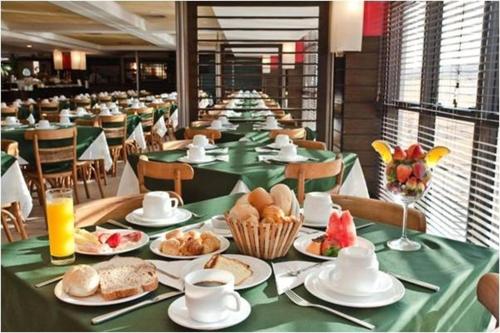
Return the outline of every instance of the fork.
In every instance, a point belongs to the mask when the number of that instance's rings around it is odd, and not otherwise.
[[[310,266],[300,269],[290,271],[285,274],[286,276],[290,276],[295,277],[299,275],[303,272],[315,267],[319,266],[325,263],[326,262],[320,262],[315,264],[314,264]]]
[[[338,316],[355,323],[370,330],[375,329],[375,326],[362,320],[356,318],[331,308],[318,304],[311,303],[300,296],[290,289],[284,292],[290,300],[297,305],[304,307],[313,307],[322,309]]]

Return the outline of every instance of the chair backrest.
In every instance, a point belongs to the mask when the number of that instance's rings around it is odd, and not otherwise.
[[[110,147],[115,146],[121,145],[123,147],[127,138],[127,117],[124,113],[119,115],[109,115],[97,116],[99,126],[103,129],[107,140]]]
[[[88,118],[76,118],[75,120],[75,124],[79,126],[86,126],[97,127],[101,126],[99,124],[98,117],[92,117]]]
[[[190,144],[192,143],[192,140],[173,140],[171,141],[163,142],[161,146],[161,151],[177,150],[185,148]]]
[[[31,130],[25,132],[25,140],[33,140],[33,148],[37,170],[41,176],[43,173],[42,165],[64,162],[71,162],[74,169],[76,165],[77,156],[76,151],[76,140],[77,136],[76,127],[51,130]],[[58,144],[51,145],[47,143],[51,141]]]
[[[99,96],[98,99],[99,102],[103,103],[112,101],[112,97],[108,95],[109,96]]]
[[[287,129],[271,130],[270,133],[270,138],[273,139],[278,135],[280,134],[284,134],[288,135],[291,139],[305,139],[306,135],[306,130],[303,128],[294,128],[292,129]]]
[[[19,145],[17,141],[13,140],[6,139],[2,139],[1,142],[1,150],[10,155],[17,157],[19,156]]]
[[[343,159],[338,155],[336,160],[328,162],[312,163],[292,163],[287,165],[285,169],[285,178],[297,179],[297,197],[300,204],[303,203],[305,195],[305,181],[308,180],[332,177],[336,177],[336,185],[338,186],[342,183],[343,171]]]
[[[14,107],[10,107],[8,106],[6,107],[2,107],[1,110],[1,117],[2,119],[7,117],[9,116],[13,116],[17,118],[18,114],[18,108]]]
[[[382,223],[399,226],[402,222],[403,216],[403,209],[401,205],[394,203],[373,199],[333,194],[331,199],[345,210],[349,210],[351,214],[355,217],[371,220]],[[424,214],[415,209],[409,209],[407,225],[409,229],[417,230],[422,232],[426,232],[426,220]]]
[[[191,138],[192,140],[195,135],[204,135],[209,139],[213,141],[220,139],[222,136],[221,132],[217,130],[210,129],[190,128],[186,128],[184,134],[184,138],[190,140]]]
[[[154,124],[154,108],[149,107],[145,108],[144,108],[136,109],[136,114],[140,116],[141,118],[141,123],[145,134],[146,133],[150,133]]]
[[[40,112],[58,112],[59,110],[59,103],[57,102],[42,103],[40,105],[40,109],[39,107]]]
[[[41,113],[41,119],[44,119],[49,121],[50,122],[59,122],[60,120],[60,116],[58,112],[53,112],[47,112]]]
[[[499,273],[485,273],[480,279],[477,286],[477,295],[479,302],[485,306],[488,310],[495,318],[497,322],[495,327],[498,327],[499,323]]]
[[[207,127],[211,125],[211,120],[199,120],[195,121],[192,121],[191,123],[191,127],[196,127],[194,128],[201,127]]]
[[[306,140],[294,140],[294,143],[297,144],[298,147],[309,149],[322,150],[327,150],[327,148],[326,143],[320,141]]]
[[[182,197],[182,189],[181,180],[191,180],[194,176],[194,171],[190,164],[182,163],[170,163],[149,161],[145,155],[140,155],[137,167],[138,172],[139,184],[141,193],[147,192],[148,190],[145,185],[145,178],[148,178],[164,180],[174,180],[174,190],[178,195]]]
[[[91,102],[90,99],[81,100],[79,99],[80,100],[75,100],[75,105],[78,107],[89,107],[91,106]]]
[[[115,220],[123,219],[127,214],[136,209],[142,207],[142,203],[144,194],[135,194],[137,195],[112,197],[93,201],[81,204],[75,206],[75,226],[80,228],[104,223],[110,219],[117,219]],[[170,197],[176,197],[179,201],[179,205],[183,206],[183,201],[181,197],[176,194],[175,192],[169,191]]]

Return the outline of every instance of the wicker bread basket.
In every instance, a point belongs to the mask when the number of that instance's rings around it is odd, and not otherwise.
[[[247,221],[239,221],[235,219],[230,219],[226,213],[226,219],[232,234],[235,243],[241,253],[255,257],[269,260],[285,256],[290,248],[303,223],[303,218],[300,213],[300,208],[298,202],[295,197],[292,203],[292,215],[296,218],[285,220],[280,223],[258,223]]]

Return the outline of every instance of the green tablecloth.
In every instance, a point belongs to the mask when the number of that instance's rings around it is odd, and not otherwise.
[[[4,174],[16,160],[17,159],[13,156],[1,151],[1,175],[3,176]]]
[[[435,293],[405,283],[406,293],[402,300],[389,306],[372,309],[357,309],[332,305],[321,301],[308,293],[302,285],[294,290],[308,300],[330,306],[376,325],[376,331],[485,331],[491,315],[477,302],[475,291],[479,276],[490,271],[498,271],[498,253],[494,250],[410,231],[411,236],[422,243],[422,249],[416,252],[403,253],[389,250],[384,242],[400,235],[400,228],[378,224],[359,231],[361,235],[374,243],[381,268],[409,277],[420,279],[440,286],[441,290]],[[53,293],[54,284],[35,290],[32,285],[63,273],[68,268],[51,266],[49,262],[48,242],[46,237],[36,237],[28,240],[2,245],[2,330],[57,331],[187,331],[174,323],[167,317],[167,310],[173,299],[143,308],[99,325],[90,325],[90,318],[124,307],[123,305],[90,308],[66,304],[56,299]],[[274,275],[269,280],[259,286],[241,291],[241,295],[252,304],[252,312],[249,319],[225,331],[363,331],[364,329],[333,315],[318,309],[298,307],[289,301],[285,295],[277,296]],[[232,195],[185,206],[191,210],[207,217],[227,211],[239,195]],[[151,259],[161,259],[150,252],[149,246],[137,250],[128,255]],[[299,253],[292,248],[286,257],[278,260],[314,260]],[[77,263],[95,263],[105,258],[77,255]],[[161,286],[152,296],[171,290],[167,287]],[[233,243],[227,253],[238,253]],[[160,229],[142,229],[149,233],[157,233]],[[204,218],[190,220],[186,224],[198,222]],[[355,223],[367,223],[358,218]]]
[[[19,155],[30,164],[34,164],[33,146],[31,140],[25,140],[24,135],[25,132],[31,128],[23,128],[11,130],[2,130],[1,135],[3,139],[8,139],[17,141],[19,145]],[[77,126],[77,153],[78,157],[82,155],[85,151],[92,143],[103,131],[101,128],[85,126]]]
[[[193,202],[226,195],[232,191],[238,181],[242,180],[250,190],[259,187],[269,189],[274,185],[282,182],[287,184],[292,188],[296,188],[296,180],[285,180],[284,171],[286,164],[280,163],[267,164],[258,161],[258,154],[254,148],[263,145],[259,143],[249,142],[228,142],[218,146],[229,148],[229,162],[219,162],[202,166],[193,165],[195,172],[194,179],[189,181],[183,181],[182,186],[183,197],[186,202]],[[153,161],[174,162],[179,158],[186,155],[186,150],[170,151],[147,153],[148,158]],[[331,190],[335,185],[335,177],[310,181],[306,182],[306,192]],[[316,158],[320,161],[326,161],[334,159],[336,154],[329,151],[310,150],[299,148],[298,152],[302,155]],[[173,189],[173,183],[169,181],[146,180],[147,187],[152,190],[162,190]],[[342,153],[345,166],[344,176],[348,175],[358,156],[353,153]],[[138,155],[129,155],[128,160],[132,168],[136,173]]]

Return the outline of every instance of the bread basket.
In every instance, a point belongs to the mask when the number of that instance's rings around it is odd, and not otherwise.
[[[235,219],[231,219],[226,214],[226,219],[236,244],[240,252],[247,255],[263,259],[269,260],[285,256],[290,248],[303,223],[303,218],[300,212],[300,206],[295,196],[292,205],[292,216],[297,217],[294,219],[286,220],[281,223],[259,223],[248,221],[239,221]]]

